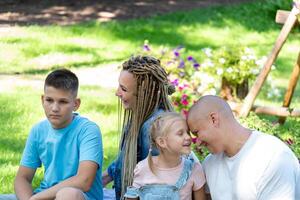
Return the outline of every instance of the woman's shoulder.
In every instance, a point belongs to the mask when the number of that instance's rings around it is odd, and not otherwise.
[[[166,111],[162,110],[164,109],[159,108],[159,109],[154,110],[152,114],[146,119],[142,126],[146,128],[147,127],[151,125],[154,120],[158,117],[158,115]]]

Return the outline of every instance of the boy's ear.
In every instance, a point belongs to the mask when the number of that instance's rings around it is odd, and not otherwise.
[[[41,95],[41,101],[43,105],[44,102],[44,95]]]
[[[164,148],[166,148],[167,147],[166,143],[165,138],[161,137],[157,137],[156,139],[156,143],[159,147]]]
[[[76,98],[75,101],[73,111],[76,111],[80,106],[81,102],[80,98]]]

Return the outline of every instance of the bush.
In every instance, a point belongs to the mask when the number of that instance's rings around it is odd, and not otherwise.
[[[270,16],[273,17],[276,15],[277,10],[291,10],[292,8],[293,1],[291,0],[263,0],[261,3],[262,8],[267,11]]]
[[[259,72],[259,68],[263,66],[263,60],[258,60],[251,49],[246,47],[236,47],[238,46],[223,47],[217,50],[213,50],[209,48],[205,48],[199,51],[196,58],[196,56],[187,55],[183,46],[179,46],[173,49],[169,49],[161,46],[158,50],[152,49],[147,41],[145,41],[142,54],[150,55],[160,59],[162,64],[166,69],[170,80],[176,88],[176,92],[171,97],[176,110],[185,114],[190,107],[200,96],[208,94],[217,94],[220,90],[222,79],[226,79],[228,83],[234,87],[239,84],[240,84],[245,80],[253,80]]]

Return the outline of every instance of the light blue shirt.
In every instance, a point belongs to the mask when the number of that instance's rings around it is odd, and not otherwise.
[[[40,185],[41,186],[34,191],[36,193],[51,187],[66,179],[76,175],[80,161],[92,161],[98,164],[98,170],[93,184],[90,190],[85,193],[90,199],[103,200],[102,179],[101,181],[102,173],[103,150],[101,133],[99,128],[96,124],[77,114],[74,114],[74,119],[67,127],[60,129],[53,129],[49,121],[47,120],[42,121],[33,127],[27,140],[21,161],[21,165],[27,167],[35,169],[44,165],[45,170],[44,174],[44,178]]]

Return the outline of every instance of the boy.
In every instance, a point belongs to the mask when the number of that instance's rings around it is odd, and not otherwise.
[[[21,200],[26,199],[62,199],[99,200],[103,198],[103,195],[101,178],[103,154],[101,132],[96,124],[74,112],[80,107],[80,100],[77,96],[78,88],[78,79],[75,74],[68,70],[64,69],[60,69],[54,71],[47,76],[44,86],[44,94],[41,98],[45,114],[47,119],[36,124],[32,129],[28,138],[14,184],[17,198]],[[44,176],[39,188],[33,191],[31,183],[37,168],[43,165],[45,169]]]

